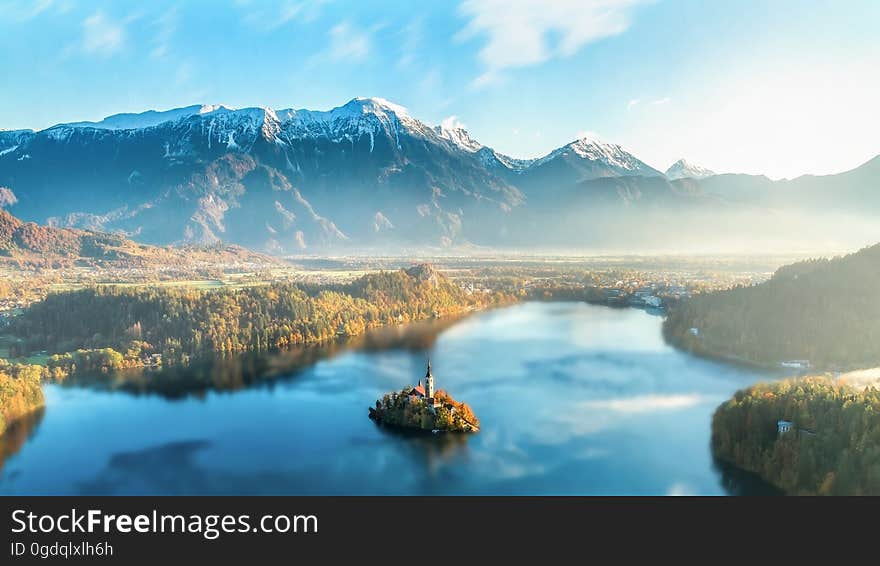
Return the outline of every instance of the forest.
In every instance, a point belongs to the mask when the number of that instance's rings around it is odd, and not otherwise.
[[[44,398],[41,386],[42,379],[46,377],[46,368],[38,365],[18,364],[12,364],[0,358],[0,436],[16,421],[44,406]]]
[[[423,265],[406,270],[368,274],[346,285],[328,286],[309,286],[281,283],[235,289],[203,290],[183,288],[101,286],[69,292],[55,293],[34,304],[11,322],[9,332],[20,339],[11,348],[15,356],[41,350],[56,354],[49,359],[50,370],[60,374],[83,369],[111,370],[142,365],[158,354],[164,364],[179,363],[198,353],[217,352],[260,351],[360,334],[369,328],[453,314],[509,300],[503,293],[467,293],[429,266]]]
[[[760,384],[739,392],[715,411],[712,424],[712,450],[717,458],[754,473],[789,494],[808,495],[880,495],[880,391],[872,387],[862,390],[822,377],[815,377]],[[792,429],[787,432],[777,433],[777,423],[780,419],[793,422]]]
[[[672,310],[664,324],[664,335],[674,344],[698,354],[731,358],[764,365],[774,365],[787,360],[807,360],[813,368],[833,370],[858,369],[880,365],[880,303],[877,283],[880,279],[880,244],[843,257],[801,262],[780,268],[769,281],[753,286],[738,286],[728,290],[695,295]]]

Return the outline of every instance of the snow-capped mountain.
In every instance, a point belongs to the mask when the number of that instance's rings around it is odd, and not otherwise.
[[[764,191],[769,180],[748,177],[671,180],[616,144],[592,138],[578,139],[537,159],[515,159],[473,139],[463,127],[428,126],[399,105],[380,98],[357,98],[330,110],[251,108],[234,109],[223,105],[196,105],[168,111],[113,115],[101,121],[60,124],[41,131],[0,131],[0,185],[13,191],[18,201],[10,211],[27,221],[120,232],[146,243],[222,241],[280,253],[335,247],[446,246],[467,243],[490,245],[560,245],[633,233],[619,228],[621,218],[652,233],[665,231],[658,218],[675,230],[684,223],[672,217],[699,208],[703,219],[712,217],[705,208],[720,200],[734,202],[736,194],[747,194],[749,203],[770,194],[781,199],[786,191]],[[853,176],[846,190],[861,191],[874,173]],[[822,177],[821,187],[834,184]],[[799,193],[798,203],[810,202]]]
[[[688,178],[699,179],[703,179],[715,175],[713,171],[689,162],[684,159],[680,159],[668,168],[665,174],[668,179],[673,180]]]
[[[148,242],[198,241],[207,242],[222,240],[280,252],[332,245],[367,245],[384,242],[448,245],[485,236],[482,232],[496,230],[502,217],[524,202],[521,191],[487,168],[473,154],[463,151],[400,106],[379,98],[358,98],[331,110],[244,108],[199,105],[171,111],[115,116],[96,123],[61,124],[39,132],[5,132],[0,137],[0,186],[11,185],[19,199],[14,212],[25,219],[106,230],[119,230]]]
[[[639,175],[644,176],[659,176],[660,173],[623,149],[620,145],[606,142],[596,137],[583,137],[553,151],[546,156],[532,162],[531,167],[539,167],[558,159],[565,159],[571,163],[576,163],[590,176],[594,177]]]
[[[109,116],[98,122],[91,122],[85,121],[55,125],[56,128],[71,127],[75,128],[86,127],[113,130],[146,128],[167,122],[202,114],[208,114],[220,110],[229,108],[219,105],[195,105],[166,111],[149,110],[141,113],[124,113]]]
[[[462,150],[473,153],[477,152],[485,147],[470,137],[469,133],[462,127],[447,127],[442,124],[434,127],[434,130],[439,137],[449,141]]]

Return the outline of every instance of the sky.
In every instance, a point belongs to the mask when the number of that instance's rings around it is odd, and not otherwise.
[[[168,1],[0,0],[0,129],[44,128],[57,123],[99,119],[115,113],[172,108],[203,103],[250,107],[330,109],[358,96],[380,96],[407,107],[412,115],[430,124],[461,124],[479,141],[513,157],[537,157],[589,133],[622,145],[652,166],[664,170],[680,157],[718,172],[762,173],[774,178],[833,173],[851,169],[880,154],[880,5],[876,0],[826,1],[795,0],[706,2],[694,0],[487,0],[390,1],[261,0]]]

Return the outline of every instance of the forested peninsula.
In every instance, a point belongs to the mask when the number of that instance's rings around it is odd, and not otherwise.
[[[880,495],[880,391],[874,387],[856,388],[825,377],[812,377],[757,385],[738,392],[715,411],[712,424],[712,449],[716,458],[756,474],[790,495]]]
[[[671,310],[664,324],[664,334],[671,343],[695,354],[770,366],[797,359],[797,365],[822,370],[848,370],[880,366],[880,304],[877,294],[880,277],[880,244],[852,254],[830,260],[822,259],[797,263],[779,268],[770,280],[754,286],[741,286],[728,290],[695,295]]]
[[[20,339],[10,347],[19,356],[36,351],[49,351],[48,370],[55,379],[79,371],[107,371],[147,365],[183,363],[200,354],[267,350],[361,334],[367,329],[466,312],[513,300],[503,293],[473,293],[463,290],[427,264],[403,270],[365,275],[349,284],[312,286],[281,283],[230,290],[201,290],[181,288],[102,286],[50,295],[13,319],[8,332]]]

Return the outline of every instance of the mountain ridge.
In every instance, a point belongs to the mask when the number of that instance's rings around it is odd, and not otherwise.
[[[0,186],[14,190],[16,216],[53,225],[114,232],[151,244],[230,242],[273,253],[301,253],[319,249],[484,246],[600,246],[639,233],[652,242],[697,222],[712,231],[712,215],[729,215],[732,210],[825,207],[830,199],[843,212],[880,207],[871,187],[879,175],[873,167],[828,177],[775,182],[763,177],[732,175],[671,179],[616,144],[589,137],[577,139],[537,159],[515,159],[473,139],[463,127],[431,126],[413,117],[406,108],[380,98],[355,98],[331,110],[251,108],[234,109],[220,105],[195,105],[167,111],[112,115],[99,122],[61,124],[39,131],[0,131]]]
[[[683,158],[677,161],[666,170],[665,174],[668,179],[675,180],[685,178],[690,178],[701,179],[715,175],[713,171],[698,165],[691,163]]]

